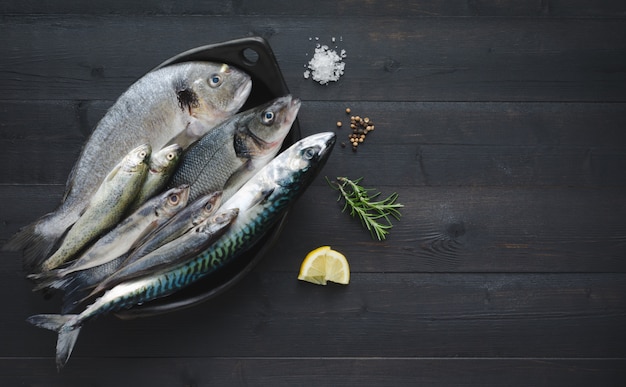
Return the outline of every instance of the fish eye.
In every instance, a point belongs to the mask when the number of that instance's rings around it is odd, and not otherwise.
[[[177,204],[179,201],[179,195],[177,194],[172,194],[170,197],[170,202],[173,204]]]
[[[316,151],[313,147],[308,147],[310,148],[306,148],[303,153],[303,156],[306,160],[310,160],[314,158],[317,152]]]
[[[205,210],[209,211],[212,210],[213,206],[213,204],[211,203],[207,203],[205,206]]]
[[[168,161],[169,160],[173,160],[175,156],[174,153],[168,153],[166,157]]]
[[[264,125],[270,125],[274,122],[275,116],[275,114],[271,111],[264,111],[262,117],[262,121]]]
[[[218,74],[214,74],[209,78],[208,82],[210,87],[214,88],[218,87],[221,83],[222,81],[222,77]]]
[[[141,158],[145,158],[147,156],[147,152],[145,151],[140,151],[139,153],[139,157]]]

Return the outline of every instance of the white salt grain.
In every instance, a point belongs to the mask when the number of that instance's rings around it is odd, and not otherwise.
[[[315,54],[308,64],[308,70],[304,72],[304,78],[308,79],[310,75],[313,79],[321,84],[326,84],[331,81],[337,81],[344,73],[345,63],[341,60],[347,56],[345,50],[341,50],[341,54],[339,54],[325,45],[318,45],[315,50]]]

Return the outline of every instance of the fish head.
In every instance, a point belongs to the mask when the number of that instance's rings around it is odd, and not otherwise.
[[[163,148],[153,155],[150,159],[150,169],[152,173],[160,173],[164,171],[174,167],[176,165],[182,154],[183,150],[181,146],[177,144],[172,144]]]
[[[226,210],[219,212],[212,216],[208,218],[200,225],[197,228],[198,231],[208,234],[213,234],[225,232],[228,227],[234,222],[237,217],[239,213],[239,208],[231,208]]]
[[[191,221],[194,226],[199,224],[205,220],[214,213],[219,207],[221,203],[223,192],[221,191],[216,191],[202,196],[194,201],[193,205],[195,208],[191,215]]]
[[[288,95],[273,100],[265,104],[250,110],[240,124],[240,138],[245,138],[245,152],[248,156],[257,157],[274,157],[279,150],[293,123],[296,118],[302,102],[297,98]]]
[[[164,215],[168,217],[176,213],[186,206],[189,198],[190,186],[185,184],[168,190],[160,195],[158,203],[155,207],[155,211],[158,217]]]
[[[142,169],[147,168],[150,159],[151,153],[151,145],[146,143],[138,146],[130,151],[125,157],[122,162],[122,169],[128,172],[134,172]]]
[[[335,133],[331,132],[322,132],[304,138],[296,142],[289,148],[279,155],[282,161],[279,161],[287,171],[286,178],[281,180],[279,184],[282,186],[288,186],[292,184],[302,184],[313,178],[314,173],[310,172],[318,171],[324,165],[330,154],[334,146],[336,139]]]
[[[203,62],[203,66],[191,67],[189,77],[193,80],[190,91],[194,104],[189,109],[192,116],[202,119],[209,126],[215,126],[238,111],[245,103],[252,89],[252,80],[248,74],[230,65],[210,62]]]
[[[229,225],[235,220],[239,213],[239,208],[231,208],[224,211],[221,211],[212,217],[212,223],[216,224],[217,226],[221,228]]]

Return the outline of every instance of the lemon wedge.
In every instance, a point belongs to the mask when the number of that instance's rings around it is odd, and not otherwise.
[[[330,248],[330,246],[322,246],[308,253],[301,265],[298,279],[316,284],[326,285],[327,281],[343,284],[348,284],[350,279],[350,271],[348,262],[344,255],[337,251]]]

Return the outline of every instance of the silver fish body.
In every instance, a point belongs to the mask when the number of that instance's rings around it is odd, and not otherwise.
[[[167,66],[148,73],[132,85],[124,92],[101,120],[86,143],[80,156],[76,162],[66,184],[66,192],[61,204],[57,209],[22,229],[3,246],[4,250],[23,251],[26,269],[38,266],[69,227],[76,221],[107,174],[124,155],[139,144],[148,143],[156,150],[170,143],[177,143],[184,148],[240,109],[251,91],[251,78],[239,70],[224,64],[208,62],[184,62]]]
[[[79,314],[57,315],[44,314],[31,316],[26,320],[36,326],[56,331],[58,335],[56,359],[57,367],[62,368],[69,358],[82,326],[88,320],[101,314],[116,311],[166,296],[201,279],[243,252],[261,238],[266,231],[279,219],[289,205],[305,189],[319,168],[326,160],[335,142],[335,133],[328,132],[310,136],[296,143],[261,170],[251,179],[222,207],[228,209],[243,204],[238,217],[226,232],[205,251],[193,258],[170,269],[121,283],[106,292],[92,304],[87,307]],[[259,201],[259,191],[264,193]]]
[[[204,193],[223,190],[223,200],[227,200],[248,179],[257,171],[265,165],[277,154],[297,115],[301,101],[288,95],[235,115],[202,137],[187,150],[171,180],[169,186],[189,184],[191,188],[189,199],[193,200]]]
[[[151,156],[147,176],[133,203],[130,207],[130,211],[134,211],[156,194],[164,188],[175,169],[182,153],[183,149],[177,144],[173,144],[163,148]]]
[[[60,277],[56,275],[51,279],[43,281],[35,290],[45,287],[50,287],[64,290],[62,313],[68,313],[76,308],[79,303],[88,297],[94,287],[105,288],[101,284],[110,276],[122,268],[129,265],[165,244],[177,238],[201,223],[216,212],[221,201],[221,191],[201,197],[181,210],[164,223],[159,225],[155,230],[136,241],[136,247],[126,253],[99,265],[84,270],[76,271]],[[51,272],[56,274],[57,270]]]
[[[189,186],[173,188],[150,200],[122,221],[113,229],[102,237],[93,245],[78,259],[69,266],[58,270],[58,276],[62,277],[73,272],[85,270],[108,262],[128,252],[143,236],[148,234],[170,219],[175,214],[186,206],[188,198]]]
[[[125,265],[98,285],[91,295],[95,295],[120,283],[154,272],[173,266],[190,258],[204,250],[224,233],[236,218],[239,212],[238,208],[231,208],[211,216],[198,225],[177,238],[163,245],[131,263]]]
[[[151,151],[149,144],[143,144],[130,151],[109,173],[91,199],[85,211],[70,229],[57,250],[43,262],[42,267],[43,271],[51,270],[75,257],[77,253],[102,234],[110,229],[119,221],[139,190],[145,178],[148,166],[147,164]]]
[[[222,192],[218,191],[213,193],[205,195],[197,199],[183,210],[170,219],[167,223],[160,227],[152,233],[146,236],[130,254],[123,264],[128,265],[163,245],[172,241],[203,222],[217,211],[222,201]]]

